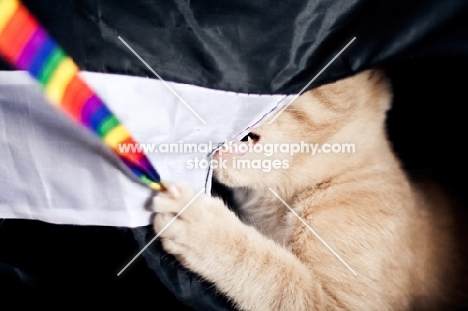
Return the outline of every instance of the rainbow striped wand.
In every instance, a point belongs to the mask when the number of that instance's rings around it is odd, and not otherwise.
[[[18,0],[0,0],[0,54],[16,68],[27,71],[40,83],[51,102],[66,112],[74,119],[91,130],[101,138],[104,143],[110,147],[139,178],[143,182],[151,188],[158,191],[164,188],[160,181],[160,177],[147,158],[138,148],[134,148],[135,152],[123,153],[117,148],[121,144],[134,145],[136,143],[128,131],[108,108],[97,94],[78,76],[79,68],[65,53],[38,22]]]

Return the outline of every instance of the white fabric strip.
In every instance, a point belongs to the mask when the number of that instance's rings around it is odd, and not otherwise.
[[[69,117],[51,105],[44,99],[38,85],[24,72],[3,70],[0,74],[0,218],[34,219],[59,224],[96,225],[135,227],[151,224],[151,212],[145,207],[151,195],[147,188],[135,181],[119,160],[94,134],[70,121]],[[256,95],[240,94],[169,82],[170,86],[206,121],[206,126],[182,104],[159,80],[121,75],[82,72],[81,76],[92,86],[129,130],[138,142],[149,144],[155,148],[163,148],[163,144],[175,143],[181,146],[186,143],[196,143],[199,150],[190,153],[170,152],[147,153],[148,157],[160,174],[163,182],[182,180],[189,182],[197,192],[204,187],[210,188],[207,168],[191,169],[187,168],[187,161],[195,158],[206,159],[211,151],[204,148],[215,148],[221,143],[241,135],[278,107],[286,103],[287,97],[283,95]]]

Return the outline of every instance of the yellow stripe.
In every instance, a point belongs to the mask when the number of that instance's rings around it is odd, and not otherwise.
[[[130,137],[130,135],[128,131],[120,124],[109,132],[103,139],[106,144],[112,148],[117,148],[118,144]]]
[[[156,191],[160,191],[162,189],[161,184],[153,182],[153,183],[150,184],[149,187],[154,190]]]
[[[20,4],[17,0],[0,0],[0,34],[8,23]]]
[[[60,104],[63,98],[66,88],[72,80],[75,75],[78,71],[77,66],[70,57],[66,57],[66,58],[62,60],[45,87],[45,91],[48,97],[57,104]]]

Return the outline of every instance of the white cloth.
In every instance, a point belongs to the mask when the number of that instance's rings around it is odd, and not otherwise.
[[[133,227],[149,225],[151,213],[146,207],[151,192],[134,179],[115,154],[102,144],[99,138],[83,127],[72,122],[70,118],[45,100],[39,87],[24,71],[2,71],[0,75],[0,218],[35,219],[57,224],[100,225]],[[251,127],[289,99],[283,95],[251,95],[234,93],[175,83],[167,82],[208,124],[203,124],[160,80],[122,75],[82,72],[81,76],[91,85],[132,134],[136,141],[160,147],[164,143],[196,143],[208,145],[211,140],[213,147],[228,140],[239,138]],[[189,182],[197,192],[203,188],[210,189],[209,169],[187,169],[187,160],[196,158],[206,159],[209,152],[203,151],[194,153],[147,153],[148,157],[160,174],[163,182],[182,180]]]

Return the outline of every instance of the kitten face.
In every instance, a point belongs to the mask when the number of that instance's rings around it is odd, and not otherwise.
[[[382,134],[386,111],[389,107],[390,95],[387,81],[380,71],[373,70],[364,72],[346,79],[311,90],[301,95],[270,125],[267,120],[260,126],[256,128],[240,141],[234,143],[232,147],[215,153],[215,159],[225,162],[225,167],[216,168],[214,172],[216,179],[231,187],[268,186],[287,182],[293,176],[304,181],[322,173],[320,168],[333,166],[333,162],[352,161],[355,156],[347,154],[320,153],[319,149],[325,144],[339,144],[348,143],[359,144],[367,150],[374,140],[372,136]],[[303,146],[296,152],[297,146]],[[309,145],[308,150],[304,145]]]

